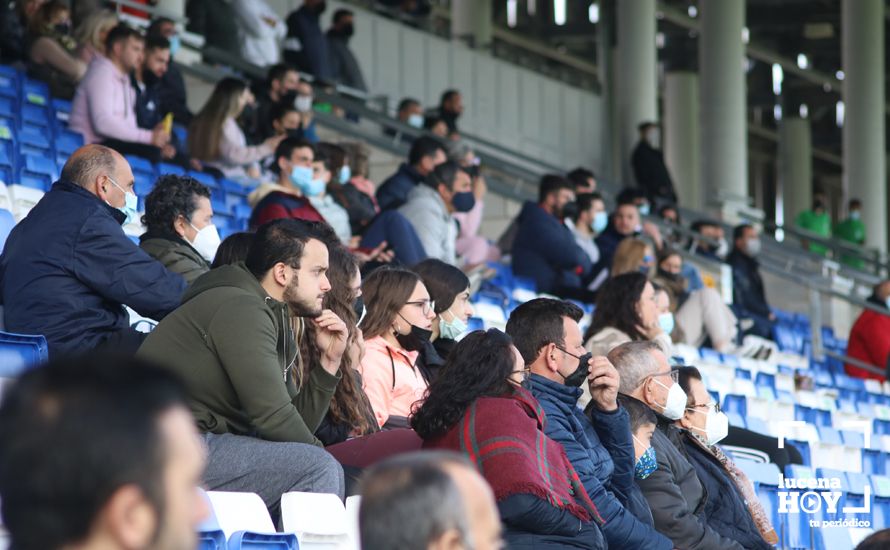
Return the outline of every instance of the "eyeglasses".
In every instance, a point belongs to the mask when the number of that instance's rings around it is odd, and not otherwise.
[[[423,315],[428,315],[435,310],[435,300],[421,300],[419,301],[412,301],[406,302],[406,305],[411,305],[421,307]]]
[[[718,402],[711,401],[711,402],[703,404],[695,404],[690,407],[687,407],[687,410],[698,412],[704,412],[696,410],[703,408],[708,410],[703,413],[708,413],[712,408],[715,412],[719,413],[721,412],[721,408]]]
[[[640,383],[640,385],[644,384],[648,379],[653,378],[664,376],[670,376],[670,377],[674,383],[677,383],[679,378],[679,371],[671,369],[672,370],[664,371],[652,374],[644,378]]]

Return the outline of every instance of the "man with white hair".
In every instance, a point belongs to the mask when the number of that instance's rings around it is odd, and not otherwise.
[[[671,539],[675,547],[693,550],[743,550],[742,546],[737,542],[722,536],[708,526],[704,511],[708,495],[682,449],[679,430],[674,422],[684,415],[688,398],[678,383],[678,374],[671,367],[666,356],[653,341],[638,341],[623,344],[613,349],[607,356],[620,374],[619,392],[645,404],[656,413],[657,427],[651,441],[656,454],[657,468],[643,478],[638,473],[636,481],[650,505],[656,529]]]

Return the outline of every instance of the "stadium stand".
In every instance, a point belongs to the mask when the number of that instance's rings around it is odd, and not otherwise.
[[[697,365],[731,425],[780,438],[800,449],[804,464],[790,465],[782,473],[774,463],[752,461],[752,454],[734,450],[738,466],[747,474],[779,535],[781,548],[849,549],[869,531],[811,526],[810,519],[827,522],[848,519],[869,519],[874,529],[890,525],[890,383],[851,377],[843,370],[848,341],[836,334],[834,328],[804,314],[775,308],[774,349],[765,358],[680,345],[673,350],[678,363]],[[15,67],[0,64],[0,250],[15,222],[23,219],[55,181],[68,156],[84,143],[82,137],[66,128],[71,102],[51,97],[48,86]],[[200,529],[200,548],[313,548],[336,542],[342,548],[357,548],[355,520],[357,501],[348,499],[345,506],[334,496],[287,493],[282,500],[283,533],[277,533],[262,501],[255,494],[207,492],[214,514]],[[247,198],[254,188],[206,173],[128,155],[135,178],[140,215],[144,210],[144,201],[159,175],[188,174],[211,189],[214,221],[222,238],[247,229],[251,211]],[[533,281],[514,275],[508,264],[488,263],[493,276],[482,282],[471,298],[475,314],[468,322],[468,330],[503,328],[513,309],[538,295]],[[782,512],[783,479],[838,479],[840,497],[836,510],[811,515]],[[503,181],[520,173],[525,180],[549,167],[542,161],[526,160],[484,140],[467,136],[491,170],[494,191],[514,199],[529,195],[527,185],[518,191]],[[42,336],[0,333],[0,383],[47,359],[46,343]],[[791,272],[781,271],[786,281],[806,273],[810,288],[823,293],[826,280],[835,275],[812,275],[813,255],[767,238],[764,266],[771,269],[782,256],[793,264]],[[399,144],[370,135],[367,128],[319,115],[321,125],[389,151],[405,151]],[[319,91],[319,97],[372,121],[381,121],[381,114],[355,103],[341,94]],[[875,282],[873,277],[842,268],[858,290]],[[139,224],[129,224],[123,229],[135,241],[144,230]],[[578,302],[585,313],[582,330],[589,324],[594,306]],[[844,512],[845,508],[866,507],[869,513]],[[177,125],[175,131],[185,143],[185,128]],[[406,135],[420,134],[403,124]],[[853,296],[853,305],[864,303]]]

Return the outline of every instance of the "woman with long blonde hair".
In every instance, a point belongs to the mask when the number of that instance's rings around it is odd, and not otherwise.
[[[625,273],[636,272],[641,272],[648,276],[650,273],[655,263],[655,257],[651,245],[642,239],[634,238],[624,238],[615,251],[609,276],[614,277]]]
[[[206,104],[190,123],[188,134],[188,146],[191,157],[200,161],[207,166],[218,169],[228,178],[247,184],[255,182],[260,176],[259,162],[264,158],[273,154],[278,144],[285,138],[286,134],[269,138],[259,145],[248,147],[245,135],[236,121],[246,105],[253,102],[253,97],[246,83],[240,79],[228,77],[218,82]]]
[[[73,36],[78,45],[77,57],[87,65],[98,55],[105,55],[105,42],[109,32],[119,23],[118,17],[114,12],[107,10],[100,10],[90,14],[74,30]]]

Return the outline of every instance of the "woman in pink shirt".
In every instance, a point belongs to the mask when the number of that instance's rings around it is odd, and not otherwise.
[[[218,82],[208,101],[191,122],[188,132],[188,146],[191,157],[221,171],[226,177],[246,184],[259,182],[260,174],[260,161],[273,154],[278,144],[285,138],[286,134],[270,137],[261,144],[248,147],[245,135],[238,125],[236,120],[246,106],[254,101],[252,94],[244,81],[235,78],[227,77]]]
[[[406,427],[414,403],[423,399],[428,383],[416,365],[419,350],[429,341],[434,314],[434,305],[425,286],[414,272],[402,269],[383,267],[373,272],[363,283],[362,290],[367,313],[361,324],[365,339],[365,355],[360,366],[364,389],[370,401],[380,428]]]

